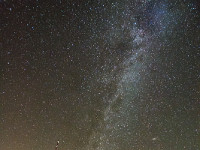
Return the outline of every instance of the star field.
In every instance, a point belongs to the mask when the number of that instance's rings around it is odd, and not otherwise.
[[[200,150],[200,6],[197,0],[173,0],[94,0],[69,0],[45,1],[37,0],[33,1],[27,0],[22,1],[0,0],[1,25],[0,30],[1,35],[0,44],[0,149],[9,150],[54,150],[58,139],[59,143],[58,149],[66,150],[184,150]]]

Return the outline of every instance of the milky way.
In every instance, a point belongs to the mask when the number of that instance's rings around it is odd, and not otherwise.
[[[85,1],[77,0],[42,1],[38,0],[32,1],[27,0],[19,2],[0,0],[1,24],[0,30],[2,37],[0,44],[1,51],[0,72],[1,77],[0,82],[0,149],[9,150],[46,150],[55,149],[57,140],[59,140],[58,149],[85,150],[178,150],[188,149],[195,150],[200,149],[200,14],[200,7],[197,1],[173,0],[175,1],[165,0],[161,1],[157,0],[109,0]]]

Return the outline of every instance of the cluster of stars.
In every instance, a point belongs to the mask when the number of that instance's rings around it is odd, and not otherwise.
[[[2,37],[0,44],[0,54],[1,58],[0,69],[0,107],[0,149],[9,150],[46,150],[55,149],[56,140],[60,139],[59,148],[77,150],[130,150],[160,149],[167,150],[200,149],[200,125],[199,102],[200,93],[199,88],[200,74],[200,12],[197,0],[185,1],[177,0],[173,1],[167,0],[160,1],[156,0],[110,0],[84,1],[64,0],[44,2],[40,0],[32,1],[16,1],[0,0],[1,24],[0,30]]]

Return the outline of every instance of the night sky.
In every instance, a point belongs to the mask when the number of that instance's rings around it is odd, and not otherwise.
[[[200,150],[200,6],[198,0],[65,0],[46,1],[42,0],[0,0],[0,137],[0,150],[54,150],[58,139],[60,141],[58,150],[195,150]]]

